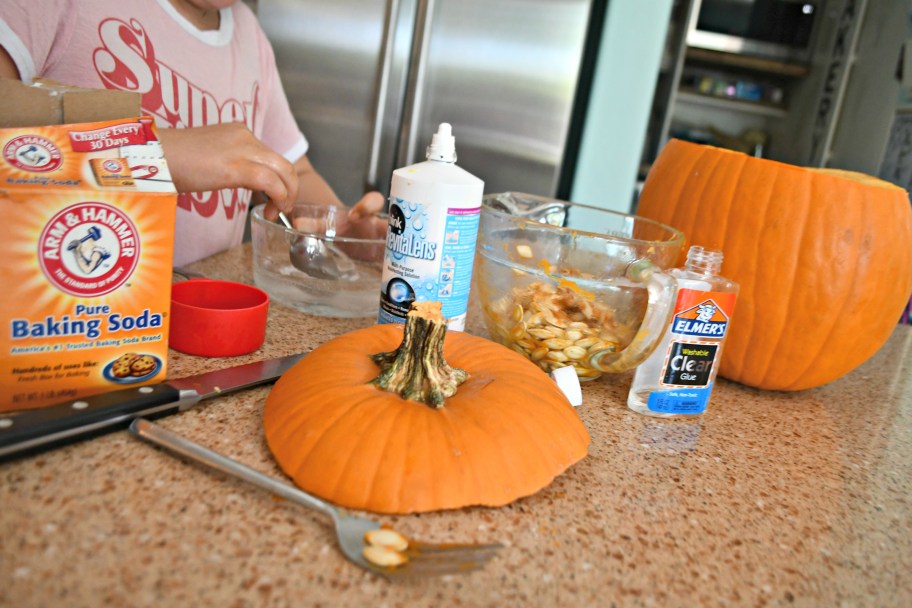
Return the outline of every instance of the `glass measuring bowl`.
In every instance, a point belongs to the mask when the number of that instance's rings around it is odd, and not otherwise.
[[[662,271],[674,267],[682,251],[685,235],[672,227],[645,218],[519,192],[488,195],[483,201],[476,251],[474,277],[487,328],[493,339],[519,352],[548,372],[558,367],[573,366],[581,380],[594,379],[607,372],[616,373],[634,368],[651,353],[670,319],[677,288],[674,278]],[[556,201],[566,209],[562,226],[531,214],[516,214],[515,209],[551,208]]]

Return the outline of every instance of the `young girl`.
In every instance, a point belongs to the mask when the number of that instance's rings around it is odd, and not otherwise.
[[[172,176],[179,194],[175,243],[174,265],[186,264],[241,243],[252,192],[264,193],[273,206],[267,215],[274,216],[278,209],[289,211],[295,200],[342,205],[306,157],[308,143],[293,118],[276,68],[272,49],[250,8],[234,0],[5,0],[0,5],[0,75],[29,82],[38,76],[82,87],[129,90],[142,93],[142,111],[155,119]],[[350,211],[339,232],[367,236],[382,236],[386,227],[359,219],[373,214],[384,206],[381,194],[367,193]]]

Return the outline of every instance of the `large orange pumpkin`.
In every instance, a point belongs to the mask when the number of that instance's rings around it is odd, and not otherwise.
[[[556,384],[526,358],[494,342],[459,332],[447,332],[441,316],[431,333],[413,326],[416,311],[412,311],[403,332],[403,325],[377,325],[340,336],[321,345],[281,377],[266,400],[263,423],[267,442],[279,465],[301,488],[344,507],[387,513],[408,513],[476,505],[499,506],[536,492],[586,454],[589,439],[583,423]],[[410,395],[407,400],[389,389]]]
[[[738,282],[741,288],[718,374],[726,378],[761,389],[798,390],[818,386],[839,378],[872,356],[893,332],[912,291],[912,212],[906,190],[863,174],[837,170],[803,168],[705,145],[672,140],[663,150],[647,176],[636,213],[671,225],[683,231],[688,243],[724,251],[722,274]]]

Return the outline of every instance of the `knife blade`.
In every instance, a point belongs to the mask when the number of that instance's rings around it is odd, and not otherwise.
[[[159,383],[92,395],[46,407],[0,414],[0,461],[92,437],[107,432],[126,427],[136,417],[156,418],[186,410],[206,399],[275,381],[307,353],[298,354],[221,369]]]

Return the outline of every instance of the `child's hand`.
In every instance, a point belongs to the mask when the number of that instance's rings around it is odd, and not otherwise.
[[[367,193],[349,210],[347,216],[338,223],[338,235],[366,239],[385,238],[387,229],[387,220],[377,217],[377,214],[383,211],[385,200],[381,193],[375,191]]]
[[[293,164],[260,142],[248,128],[241,123],[233,122],[194,128],[158,130],[174,184],[178,192],[203,192],[228,188],[246,188],[256,192],[264,192],[272,203],[281,210],[290,211],[293,202],[298,197],[299,181]]]
[[[382,261],[388,222],[385,218],[376,217],[384,208],[385,201],[382,194],[378,192],[368,192],[352,207],[345,213],[337,216],[337,236],[364,239],[380,239],[380,242],[372,244],[337,243],[340,249],[344,250],[351,258],[364,261],[377,262]]]

